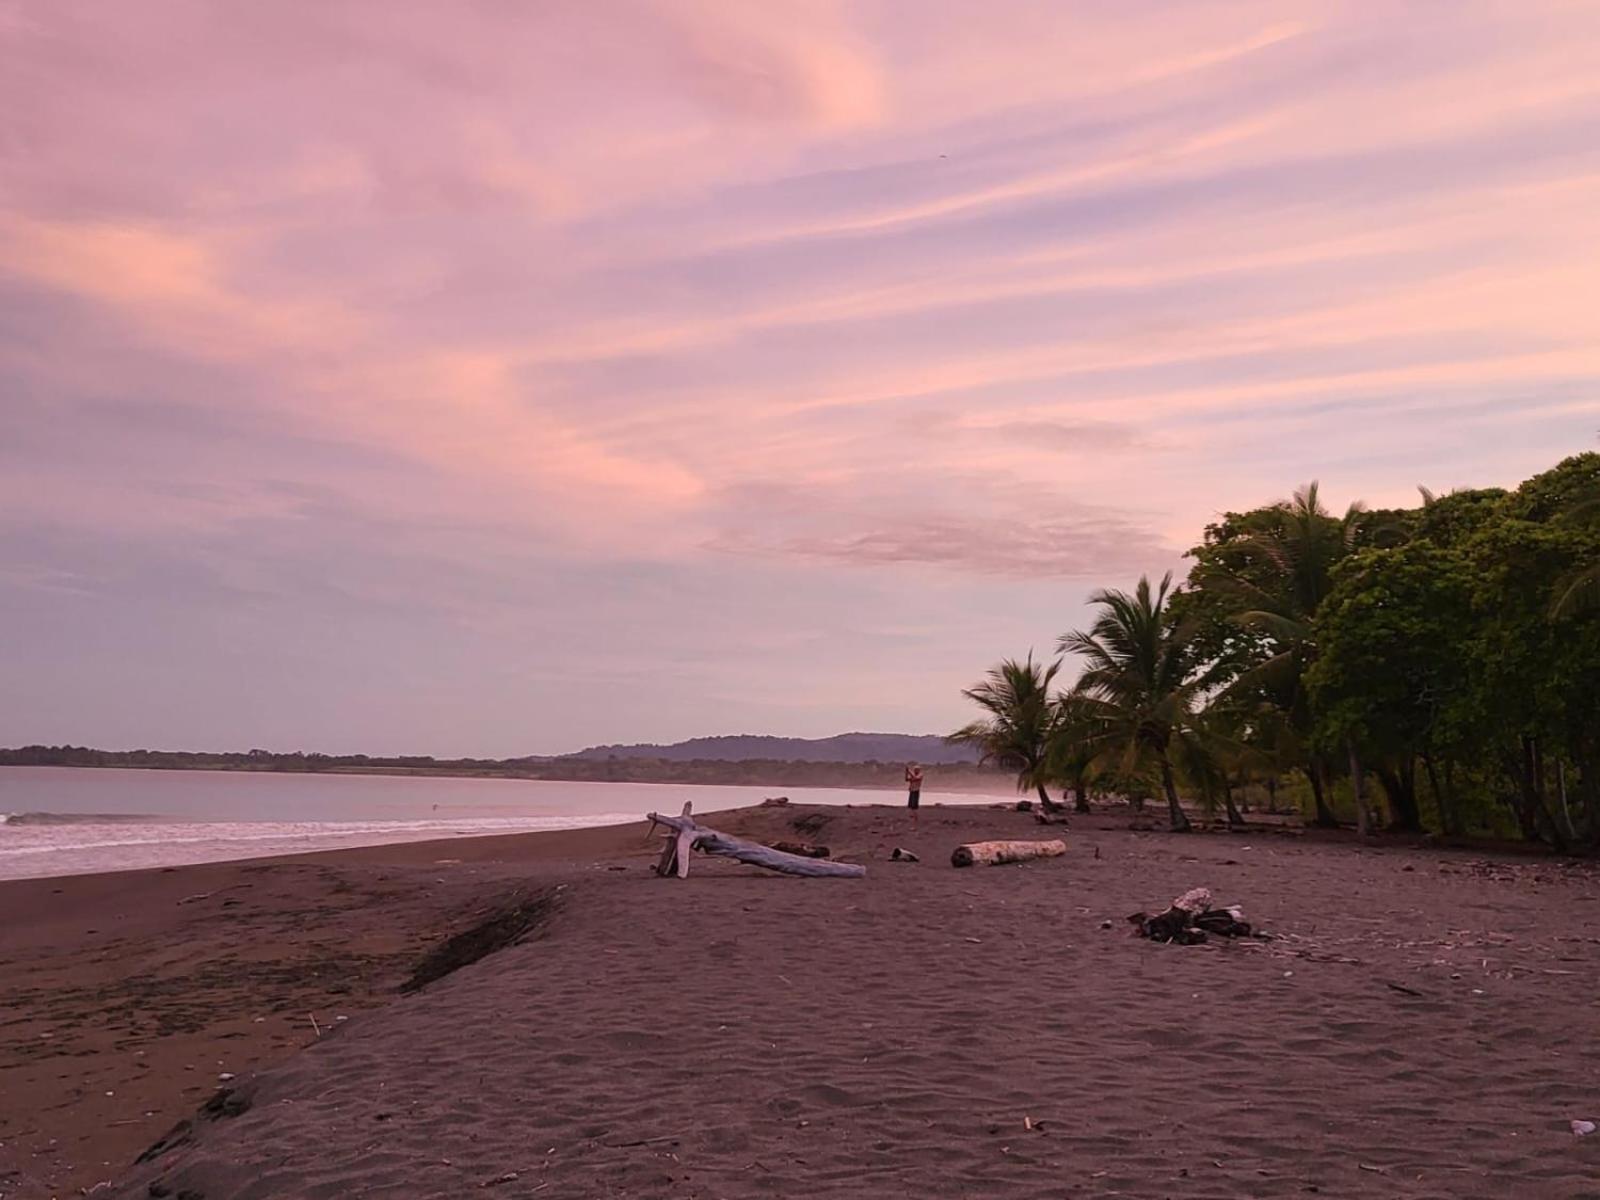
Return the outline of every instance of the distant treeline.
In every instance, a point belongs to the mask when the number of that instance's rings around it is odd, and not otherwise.
[[[732,761],[705,759],[676,761],[642,758],[588,758],[442,759],[426,756],[330,755],[312,752],[277,753],[258,749],[246,752],[112,751],[85,747],[36,745],[0,750],[0,766],[59,766],[64,767],[312,773],[378,774],[511,778],[589,782],[636,782],[748,786],[898,788],[903,785],[904,763],[759,760]],[[998,769],[969,765],[928,768],[928,791],[995,791],[1007,788],[1009,779]]]

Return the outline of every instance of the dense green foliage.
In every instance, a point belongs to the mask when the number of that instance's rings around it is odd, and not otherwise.
[[[1073,689],[1056,697],[1057,718],[1044,773],[1049,782],[1143,798],[1157,781],[1168,791],[1174,826],[1185,823],[1165,782],[1173,776],[1209,810],[1220,801],[1236,821],[1235,788],[1276,796],[1301,792],[1311,820],[1463,836],[1518,836],[1568,850],[1600,846],[1600,454],[1576,455],[1510,492],[1494,489],[1423,495],[1418,508],[1369,512],[1357,504],[1338,517],[1324,509],[1314,483],[1285,502],[1223,517],[1207,528],[1186,581],[1172,594],[1143,580],[1134,594],[1106,591],[1092,598],[1099,611],[1091,630],[1063,636],[1061,650],[1084,658],[1084,669]]]

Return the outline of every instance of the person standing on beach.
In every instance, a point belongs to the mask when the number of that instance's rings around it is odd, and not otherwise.
[[[923,779],[923,772],[919,765],[913,762],[907,764],[905,772],[905,779],[908,792],[908,808],[911,813],[913,827],[917,826],[917,817],[920,800],[920,792]]]

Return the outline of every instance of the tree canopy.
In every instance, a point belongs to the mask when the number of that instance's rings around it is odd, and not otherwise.
[[[1329,512],[1314,481],[1283,501],[1217,518],[1192,550],[1185,581],[1097,591],[1093,626],[1062,636],[1060,652],[1080,661],[1078,681],[1055,697],[1048,748],[1030,774],[1031,782],[1083,789],[1090,782],[1131,795],[1159,781],[1176,827],[1184,825],[1180,789],[1209,808],[1220,799],[1234,818],[1235,788],[1266,789],[1270,808],[1286,790],[1319,822],[1366,825],[1369,814],[1392,828],[1449,835],[1517,836],[1568,849],[1600,846],[1600,454],[1578,454],[1514,488],[1420,493],[1413,508]]]

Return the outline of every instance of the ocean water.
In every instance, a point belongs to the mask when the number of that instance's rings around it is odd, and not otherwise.
[[[873,790],[692,786],[665,784],[552,782],[528,780],[18,767],[0,767],[0,879],[57,876],[268,856],[367,845],[623,823],[640,819],[649,811],[679,812],[686,799],[701,814],[758,803],[767,795],[786,794],[796,803],[894,803],[895,793]]]

